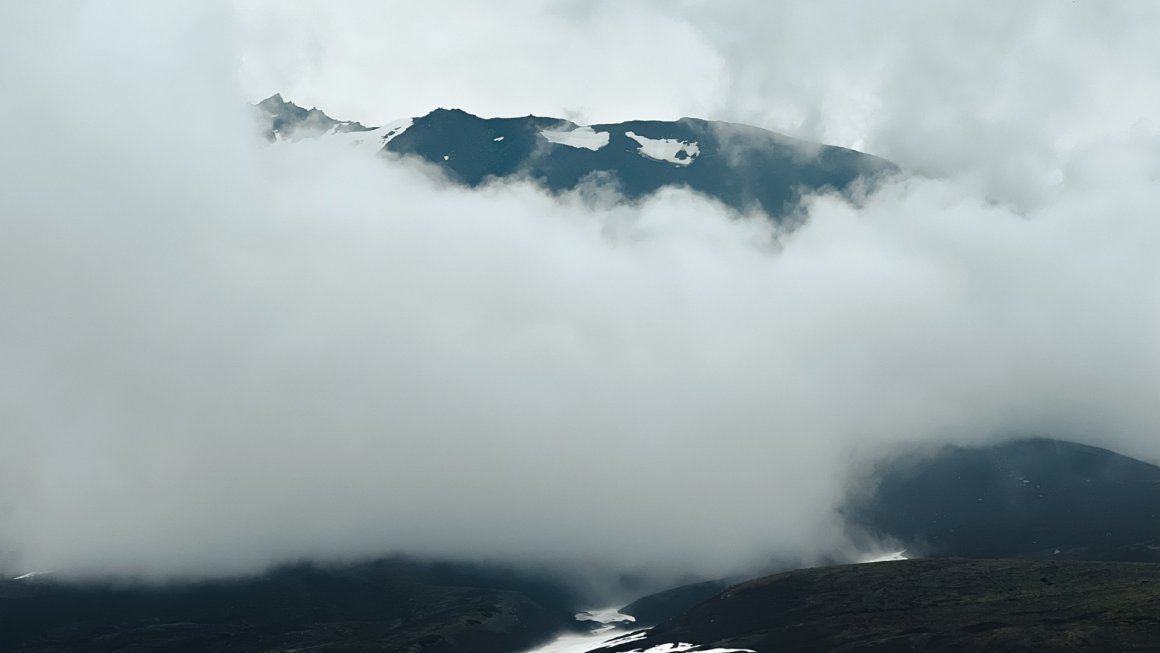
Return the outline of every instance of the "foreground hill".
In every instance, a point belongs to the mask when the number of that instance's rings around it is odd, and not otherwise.
[[[676,644],[696,645],[675,650],[741,649],[765,653],[792,653],[873,651],[880,653],[923,651],[932,653],[1085,651],[1089,652],[1160,651],[1160,564],[1060,561],[938,559],[854,565],[793,571],[738,584],[629,642],[598,649],[601,653],[643,650],[674,650]]]
[[[0,651],[44,652],[93,650],[230,652],[311,650],[322,651],[400,651],[498,653],[516,652],[561,630],[574,627],[574,595],[558,583],[504,569],[422,563],[398,558],[363,564],[325,568],[302,565],[285,567],[260,577],[160,586],[130,586],[93,583],[78,585],[58,584],[48,577],[0,582]]]
[[[654,594],[622,609],[644,625],[661,624],[649,641],[659,643],[693,642],[761,650],[762,637],[788,637],[794,647],[764,650],[830,650],[801,643],[831,629],[849,634],[850,641],[824,640],[841,650],[983,650],[1110,650],[1089,647],[1082,637],[1125,637],[1116,628],[1152,633],[1154,624],[1133,611],[1155,610],[1153,566],[1066,564],[1062,559],[1153,560],[1160,558],[1160,468],[1101,449],[1050,440],[1027,440],[981,448],[949,448],[884,460],[873,472],[873,492],[852,498],[846,515],[861,529],[895,540],[920,556],[1030,556],[1052,561],[963,562],[946,559],[813,570],[747,583],[713,598],[738,579],[701,583]],[[559,581],[509,570],[389,559],[374,563],[336,567],[290,566],[260,577],[155,587],[57,584],[49,577],[0,582],[0,650],[39,652],[83,649],[221,651],[316,649],[322,651],[427,651],[433,653],[513,653],[577,627],[572,613],[591,606]],[[1018,637],[1050,637],[1084,641],[1078,649],[1054,648],[1062,639],[1017,646]],[[1091,601],[1110,592],[1125,617],[1111,616]],[[801,627],[759,620],[782,613],[783,604],[801,604],[783,616]]]

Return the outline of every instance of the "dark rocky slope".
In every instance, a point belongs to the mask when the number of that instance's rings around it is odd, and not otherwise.
[[[723,591],[732,584],[726,580],[712,580],[675,587],[642,597],[621,608],[620,612],[635,618],[637,625],[650,626],[675,616]]]
[[[938,559],[842,566],[788,572],[739,584],[649,631],[645,639],[599,651],[627,651],[680,642],[712,647],[750,649],[761,653],[870,652],[885,653],[923,651],[931,653],[1084,651],[1089,652],[1160,651],[1160,564],[1021,560],[985,560]]]

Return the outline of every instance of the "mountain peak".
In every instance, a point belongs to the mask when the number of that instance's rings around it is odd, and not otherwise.
[[[332,118],[322,111],[314,107],[307,109],[284,99],[280,93],[276,93],[255,104],[260,111],[264,135],[271,142],[281,140],[296,140],[306,137],[314,137],[329,133],[340,133],[356,131],[366,131],[371,129],[355,121],[343,121]]]

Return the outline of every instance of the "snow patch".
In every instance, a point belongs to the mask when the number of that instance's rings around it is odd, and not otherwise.
[[[615,623],[628,623],[635,622],[635,617],[619,612],[619,610],[612,608],[607,609],[581,612],[575,615],[576,621],[591,621],[605,625]]]
[[[683,166],[688,166],[696,159],[700,152],[698,143],[694,141],[682,141],[675,139],[654,139],[638,135],[631,131],[627,131],[625,135],[634,140],[640,145],[638,153],[647,158],[668,162]]]
[[[381,139],[384,146],[385,145],[408,129],[413,125],[413,119],[409,118],[405,118],[391,122],[378,129],[386,131]]]
[[[543,137],[552,143],[596,151],[607,145],[610,140],[610,134],[606,132],[597,132],[587,126],[582,126],[571,130],[563,131],[546,130],[539,132]]]
[[[397,137],[413,125],[413,119],[408,118],[394,121],[383,126],[368,131],[333,133],[330,138],[337,138],[349,143],[359,149],[370,149],[377,152],[387,145],[391,140]]]
[[[686,652],[707,653],[757,653],[751,649],[717,648],[708,649],[702,648],[698,645],[686,643],[672,643],[670,644],[663,644],[647,649],[638,649],[633,653],[682,653]]]

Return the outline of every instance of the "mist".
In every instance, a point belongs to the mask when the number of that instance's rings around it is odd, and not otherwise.
[[[721,576],[782,558],[804,563],[851,548],[837,512],[855,471],[875,454],[904,443],[983,443],[1036,434],[1106,447],[1160,462],[1160,154],[1156,134],[1144,122],[1052,151],[1052,185],[1006,194],[1020,183],[1023,164],[1004,167],[1008,153],[996,149],[994,163],[1012,176],[994,184],[982,157],[917,166],[854,205],[835,195],[803,200],[804,225],[779,229],[762,214],[740,215],[702,196],[671,189],[633,206],[593,188],[554,197],[527,183],[495,183],[473,191],[449,183],[418,162],[369,155],[325,140],[270,146],[261,139],[238,64],[253,45],[231,5],[27,4],[0,30],[0,568],[153,578],[249,573],[289,559],[333,560],[383,553]],[[1042,148],[1011,140],[1010,162]],[[864,143],[887,142],[883,130],[866,131]]]

